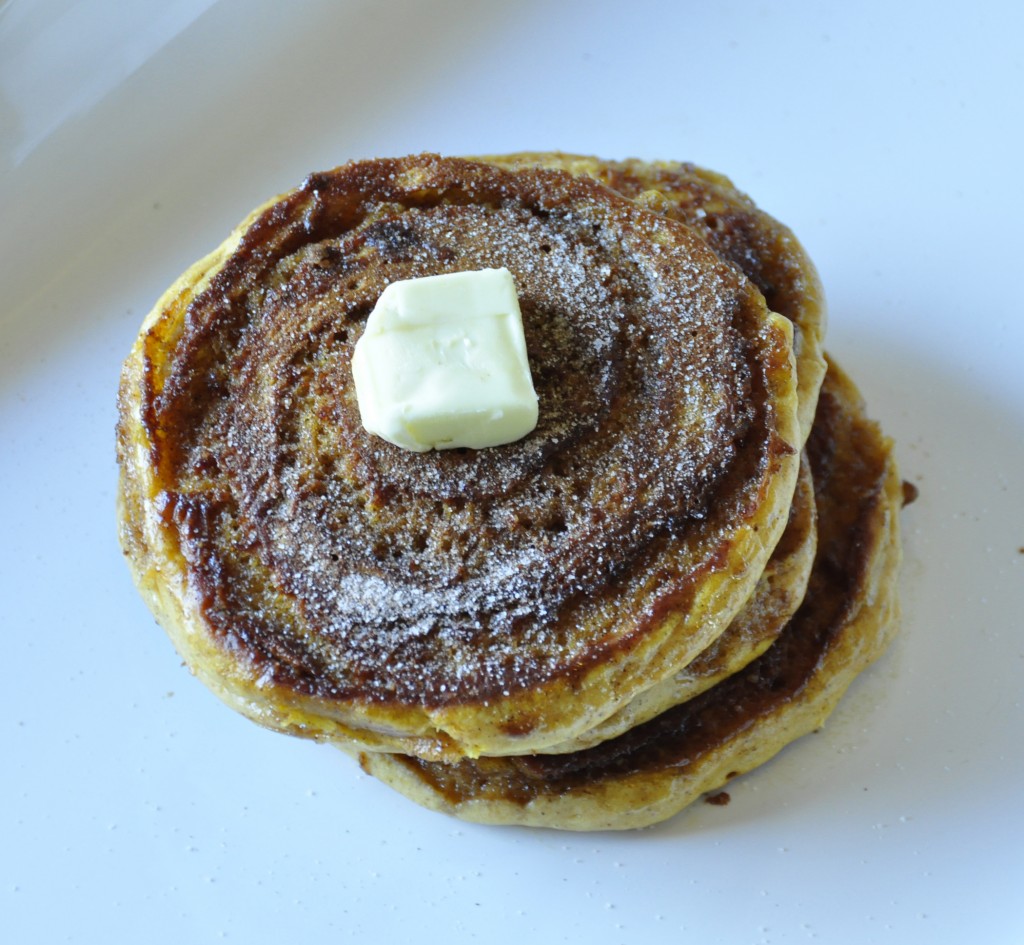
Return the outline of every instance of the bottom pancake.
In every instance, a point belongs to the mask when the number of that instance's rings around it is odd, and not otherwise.
[[[818,519],[818,549],[804,602],[775,642],[754,662],[711,688],[616,737],[584,750],[564,754],[469,759],[449,764],[394,754],[355,752],[364,769],[424,806],[476,822],[587,830],[639,828],[667,819],[703,794],[765,762],[794,740],[820,726],[856,676],[886,648],[898,619],[897,577],[901,556],[898,515],[902,502],[902,488],[889,441],[865,415],[859,393],[847,377],[831,364],[807,447],[814,480]]]

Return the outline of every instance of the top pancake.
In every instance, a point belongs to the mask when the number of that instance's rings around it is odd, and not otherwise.
[[[695,657],[720,634],[750,594],[784,526],[797,472],[799,431],[790,323],[769,311],[760,292],[686,226],[643,208],[588,179],[541,167],[512,171],[477,162],[419,156],[355,163],[318,175],[254,213],[219,249],[188,271],[158,302],[126,364],[121,390],[122,540],[142,591],[190,665],[223,699],[265,724],[301,734],[345,737],[427,755],[525,752],[574,737]],[[540,412],[537,430],[519,442],[487,450],[410,454],[369,435],[360,425],[349,360],[368,314],[387,283],[400,279],[503,265],[516,279]]]

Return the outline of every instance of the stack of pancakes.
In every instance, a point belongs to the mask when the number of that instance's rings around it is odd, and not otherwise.
[[[223,245],[183,274],[150,313],[122,374],[118,436],[120,535],[139,588],[193,671],[229,704],[263,725],[340,745],[367,770],[422,804],[472,820],[580,829],[640,827],[663,819],[820,725],[854,677],[883,650],[895,626],[901,489],[889,442],[866,416],[854,385],[823,353],[824,303],[815,271],[793,235],[719,176],[685,164],[604,161],[556,154],[524,154],[468,160],[427,155],[352,163],[318,175],[254,211]],[[516,443],[488,449],[410,453],[371,435],[361,427],[351,371],[352,349],[382,289],[395,280],[503,266],[515,277],[540,413],[537,429]]]

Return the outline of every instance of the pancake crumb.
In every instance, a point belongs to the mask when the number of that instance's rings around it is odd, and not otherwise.
[[[731,801],[731,795],[727,792],[723,791],[712,795],[707,796],[705,799],[705,803],[715,806],[727,806]]]

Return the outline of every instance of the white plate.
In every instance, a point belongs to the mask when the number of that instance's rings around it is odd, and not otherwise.
[[[1022,16],[1020,4],[839,4],[491,3],[186,2],[160,5],[12,0],[0,5],[0,403],[3,643],[0,915],[11,942],[293,942],[325,932],[332,940],[542,942],[1024,942],[1024,818],[1021,814],[1024,641],[1024,320],[1020,296]],[[190,677],[132,589],[113,529],[115,391],[119,365],[153,299],[188,264],[219,242],[250,207],[315,170],[355,157],[425,150],[473,154],[529,148],[690,159],[727,173],[799,234],[818,263],[831,299],[830,349],[862,385],[872,412],[897,439],[904,473],[922,492],[905,514],[904,630],[891,652],[855,685],[830,724],[731,786],[729,807],[696,806],[664,826],[637,834],[583,836],[463,825],[410,805],[332,750],[265,732],[230,712]]]

